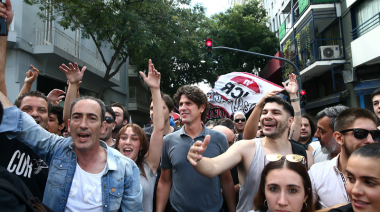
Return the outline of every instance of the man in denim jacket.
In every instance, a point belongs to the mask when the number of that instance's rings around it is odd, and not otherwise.
[[[5,109],[4,113],[3,122],[0,126],[0,133],[4,132],[9,139],[16,138],[28,146],[48,164],[50,168],[43,201],[49,207],[56,211],[74,210],[91,211],[142,211],[142,190],[139,177],[139,170],[133,161],[125,157],[99,140],[100,133],[105,131],[106,124],[104,120],[105,114],[105,106],[101,100],[91,97],[82,97],[77,99],[71,104],[69,124],[69,131],[72,137],[64,138],[50,133],[38,125],[33,118],[16,107],[0,92],[0,99]]]

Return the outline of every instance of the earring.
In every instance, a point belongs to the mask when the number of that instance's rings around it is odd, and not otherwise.
[[[142,151],[140,149],[139,154],[140,158],[142,155]]]
[[[267,200],[264,200],[264,206],[267,207],[268,207],[267,202]]]
[[[302,208],[306,210],[307,208],[307,203],[305,202],[304,201],[304,206],[306,207]]]

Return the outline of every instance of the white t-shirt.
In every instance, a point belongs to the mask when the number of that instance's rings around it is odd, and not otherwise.
[[[103,212],[102,205],[102,197],[101,178],[106,168],[101,172],[97,174],[92,174],[87,172],[82,169],[77,162],[76,169],[71,187],[66,206],[65,212],[77,211],[86,212]]]

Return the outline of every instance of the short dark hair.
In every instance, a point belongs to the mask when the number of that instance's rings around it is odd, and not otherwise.
[[[201,120],[204,121],[206,120],[208,112],[209,112],[210,108],[206,94],[200,89],[196,86],[184,85],[179,88],[174,96],[174,99],[177,105],[179,105],[179,102],[182,95],[186,95],[188,99],[194,102],[198,107],[198,109],[201,105],[205,105],[205,109],[202,113],[201,116]]]
[[[106,112],[107,112],[111,115],[115,122],[116,119],[116,116],[114,111],[113,111],[112,107],[108,106],[105,106],[105,108]]]
[[[232,130],[234,130],[234,125],[232,120],[228,118],[222,118],[218,120],[216,125],[221,125],[226,127]]]
[[[340,113],[349,108],[346,106],[341,105],[337,105],[335,106],[326,108],[319,112],[317,114],[315,118],[318,120],[326,116],[330,118],[330,128],[334,130],[334,125],[335,121]]]
[[[105,119],[105,105],[103,101],[97,98],[90,96],[82,96],[76,99],[71,103],[70,112],[70,117],[71,119],[72,111],[72,110],[76,103],[77,103],[82,100],[91,100],[97,102],[99,104],[101,111],[100,117],[101,119],[101,124]]]
[[[52,105],[51,112],[51,113],[56,115],[58,120],[59,125],[61,125],[63,122],[63,107],[62,107],[58,105]]]
[[[350,157],[354,156],[358,156],[362,157],[371,158],[379,160],[380,158],[380,143],[371,143],[373,144],[368,144],[359,148],[352,153]]]
[[[269,172],[273,170],[286,168],[293,171],[297,173],[301,176],[305,192],[305,196],[307,196],[306,203],[307,205],[305,209],[303,206],[301,212],[314,212],[313,196],[311,180],[305,167],[301,163],[291,162],[282,159],[274,162],[269,162],[264,168],[261,175],[261,181],[260,179],[259,189],[254,198],[254,202],[255,210],[266,211],[268,210],[268,206],[264,204],[265,199],[266,201],[265,190],[266,178]]]
[[[376,126],[377,124],[377,117],[370,111],[366,109],[362,108],[350,108],[341,112],[337,118],[334,125],[334,129],[335,131],[339,131],[344,130],[351,126],[354,122],[356,120],[359,118],[364,118],[369,119],[373,121]]]
[[[211,125],[216,126],[217,125],[217,121],[210,120],[208,121],[207,122],[205,125],[207,127]]]
[[[171,97],[167,94],[161,92],[161,97],[164,101],[169,111],[170,112],[174,111],[175,107],[174,103]],[[151,104],[153,100],[152,101],[152,97],[150,97],[150,104]]]
[[[376,89],[371,95],[371,101],[373,101],[374,96],[379,95],[380,95],[380,88]]]
[[[129,114],[127,110],[124,106],[124,105],[118,102],[114,102],[116,103],[113,103],[109,106],[114,107],[118,107],[122,109],[123,111],[123,121],[126,120],[130,121],[129,120]]]
[[[29,91],[17,97],[17,98],[14,103],[19,109],[22,101],[25,97],[30,96],[38,97],[44,99],[47,103],[48,109],[47,107],[48,115],[50,115],[51,110],[52,106],[51,102],[48,99],[42,92],[38,91]]]
[[[302,118],[304,118],[308,119],[310,125],[311,131],[311,137],[313,137],[317,129],[317,127],[313,117],[305,113],[305,114],[302,115]]]
[[[270,96],[265,99],[263,107],[264,108],[267,103],[273,103],[273,102],[283,106],[283,109],[292,117],[294,117],[294,110],[290,103],[289,103],[282,98],[275,96]]]

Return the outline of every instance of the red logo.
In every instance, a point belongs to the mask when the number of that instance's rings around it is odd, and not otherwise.
[[[260,88],[258,84],[252,79],[247,77],[239,76],[237,76],[231,79],[231,81],[233,81],[246,87],[250,89],[256,93],[260,93]]]

